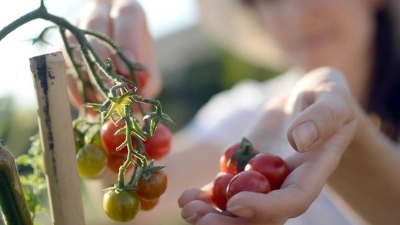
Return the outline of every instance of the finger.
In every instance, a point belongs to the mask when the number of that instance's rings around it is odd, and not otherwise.
[[[193,188],[185,190],[178,199],[178,204],[180,208],[182,208],[187,204],[192,201],[197,200],[199,200],[209,204],[211,204],[211,184],[207,185],[202,189],[199,189]]]
[[[196,225],[214,225],[212,224],[219,225],[223,224],[236,225],[260,225],[260,223],[253,223],[250,221],[246,219],[239,217],[235,217],[223,215],[216,213],[209,213],[198,219]],[[282,225],[287,221],[285,220],[281,221],[273,221],[265,223],[261,223],[264,225]]]
[[[80,20],[79,25],[80,28],[95,32],[99,34],[103,35],[112,39],[111,20],[109,15],[111,7],[111,4],[107,2],[97,2],[95,1],[88,5],[86,12],[90,13],[86,15]],[[104,45],[101,41],[96,38],[89,36],[87,36],[90,44],[94,49],[101,59],[105,59],[111,56],[111,53],[107,46]]]
[[[215,214],[224,214],[224,212],[221,212],[216,209],[208,204],[202,201],[198,200],[194,200],[185,205],[182,210],[181,215],[186,221],[192,224],[196,224],[202,217],[210,213]]]
[[[82,108],[84,103],[89,102],[98,102],[96,96],[92,88],[86,88],[86,102],[84,102],[82,94],[78,87],[78,84],[76,80],[73,76],[67,76],[66,78],[68,94],[69,94],[71,102],[75,108],[79,109],[78,110]]]
[[[113,39],[113,35],[110,15],[111,3],[103,1],[96,1],[91,3],[90,3],[85,11],[89,13],[80,20],[79,27],[83,29],[88,30],[107,37],[112,40]],[[107,45],[97,38],[87,35],[88,41],[91,46],[100,59],[104,60],[107,58],[111,58],[112,56],[111,52]],[[106,77],[103,72],[99,71],[99,75],[103,80],[103,84],[106,88],[110,88],[113,86],[113,82]],[[105,99],[97,92],[97,98],[102,101]],[[92,83],[96,82],[93,76],[89,76]]]
[[[80,28],[93,31],[99,33],[106,35],[110,34],[109,27],[109,18],[108,14],[110,6],[110,3],[102,2],[96,2],[92,1],[86,5],[84,12],[88,14],[81,17],[77,23]],[[75,77],[67,76],[67,82],[68,92],[70,96],[72,104],[78,109],[81,109],[84,102],[82,94],[82,90],[78,89],[78,83]],[[93,38],[88,38],[89,42],[100,57],[103,58],[109,57],[110,54],[108,49]],[[103,98],[98,91],[86,86],[86,102],[98,103],[102,102]],[[75,50],[73,53],[73,59],[77,64],[83,65],[82,56],[80,51]],[[77,44],[76,38],[69,32],[66,33],[68,44],[71,46]],[[87,82],[89,81],[87,70],[79,70],[81,78]],[[73,68],[71,63],[68,59],[67,67]],[[93,84],[94,80],[90,79]]]
[[[111,16],[113,19],[113,27],[114,39],[120,47],[123,54],[131,61],[140,63],[150,74],[148,85],[142,87],[141,94],[145,97],[155,97],[161,89],[161,79],[158,68],[156,65],[152,39],[149,33],[144,12],[140,4],[133,0],[116,0],[111,11]],[[116,63],[116,67],[123,73],[127,74],[129,71],[127,67],[119,57],[114,60]]]
[[[287,136],[290,143],[293,148],[300,152],[305,152],[322,144],[334,135],[344,125],[354,119],[352,104],[352,98],[348,87],[342,75],[339,71],[330,69],[313,71],[306,79],[315,78],[309,86],[305,90],[300,93],[295,93],[296,98],[294,103],[289,102],[289,104],[294,104],[294,110],[299,111],[289,128],[287,132]],[[299,84],[304,85],[305,83]]]

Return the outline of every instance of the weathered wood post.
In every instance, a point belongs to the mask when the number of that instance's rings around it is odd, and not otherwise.
[[[39,128],[44,153],[44,157],[51,213],[53,224],[60,225],[85,225],[83,206],[80,184],[75,155],[75,149],[71,114],[66,85],[66,68],[64,58],[61,52],[54,53],[37,56],[30,59],[30,63],[34,81],[37,99]]]

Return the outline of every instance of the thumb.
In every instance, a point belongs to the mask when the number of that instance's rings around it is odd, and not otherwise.
[[[335,134],[345,125],[354,119],[353,101],[352,96],[343,76],[339,71],[328,69],[326,70],[320,70],[313,72],[312,76],[318,76],[308,88],[303,92],[296,92],[295,108],[300,109],[289,128],[287,132],[288,139],[292,147],[299,152],[306,152],[313,148],[322,144],[331,138]],[[305,79],[311,80],[309,76]]]

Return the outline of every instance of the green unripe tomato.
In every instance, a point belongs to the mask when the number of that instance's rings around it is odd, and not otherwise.
[[[132,191],[125,191],[109,190],[105,192],[103,200],[103,208],[108,217],[113,220],[120,222],[127,222],[133,220],[136,216],[140,210],[141,206],[140,204],[140,200],[136,192]]]
[[[80,176],[86,178],[95,178],[102,174],[102,173],[106,167],[107,161],[107,153],[100,146],[93,144],[86,144],[79,150],[76,156],[78,168],[78,171]]]

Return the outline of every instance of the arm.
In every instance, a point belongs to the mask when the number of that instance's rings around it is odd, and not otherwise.
[[[188,189],[179,197],[179,204],[182,209],[182,217],[192,224],[235,224],[239,225],[260,224],[269,224],[274,225],[283,224],[290,218],[294,218],[304,213],[320,193],[328,178],[336,169],[343,154],[353,137],[356,127],[357,121],[354,115],[353,100],[343,75],[335,69],[323,68],[311,72],[303,77],[291,92],[286,95],[276,97],[261,110],[259,118],[254,119],[254,124],[245,134],[252,142],[254,146],[262,151],[273,152],[284,157],[291,171],[280,189],[271,191],[267,194],[263,194],[248,192],[241,192],[232,197],[227,204],[227,211],[221,212],[216,210],[211,203],[211,186],[207,185],[200,189]]]
[[[328,183],[354,210],[358,214],[369,223],[374,224],[400,224],[400,166],[400,148],[377,129],[368,119],[361,109],[357,109],[356,115],[359,121],[355,136],[343,157],[337,169],[330,178]]]

